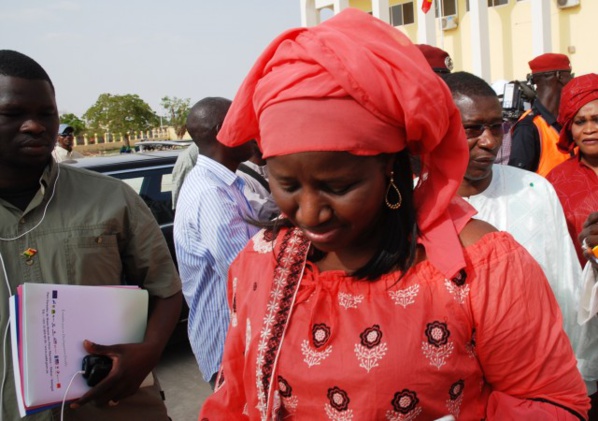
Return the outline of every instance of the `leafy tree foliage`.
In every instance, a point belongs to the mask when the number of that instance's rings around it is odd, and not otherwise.
[[[118,95],[113,95],[105,93],[99,96],[95,104],[90,107],[85,113],[83,117],[87,122],[89,132],[109,132],[115,134],[122,134],[125,138],[125,142],[128,146],[129,133],[135,131],[145,131],[157,126],[159,123],[159,119],[151,107],[136,94]]]
[[[174,127],[178,138],[182,138],[186,131],[186,122],[190,107],[190,99],[188,98],[183,99],[176,97],[170,97],[166,96],[161,99],[161,105],[166,111],[168,115],[168,124]]]
[[[76,135],[80,135],[85,134],[86,130],[86,125],[84,121],[72,113],[66,113],[61,115],[59,119],[61,124],[67,124],[73,127],[74,131]]]

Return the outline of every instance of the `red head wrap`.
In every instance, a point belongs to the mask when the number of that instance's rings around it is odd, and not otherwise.
[[[571,134],[571,127],[573,119],[583,106],[592,101],[598,99],[598,75],[594,73],[576,77],[564,86],[561,95],[558,118],[558,121],[562,128],[560,132],[560,137],[558,143],[558,147],[563,150],[570,151],[575,147]]]
[[[350,8],[314,27],[289,30],[275,39],[260,56],[241,86],[226,117],[218,138],[226,146],[237,146],[251,139],[257,139],[265,158],[307,151],[345,151],[358,155],[373,155],[398,152],[406,147],[420,155],[425,170],[415,191],[415,202],[422,241],[430,261],[449,278],[465,265],[457,233],[475,210],[454,196],[468,165],[468,149],[459,114],[446,85],[432,70],[418,49],[398,30],[366,13]]]
[[[528,62],[532,74],[539,73],[558,71],[571,71],[572,69],[569,58],[565,54],[551,53],[546,53],[539,56]]]

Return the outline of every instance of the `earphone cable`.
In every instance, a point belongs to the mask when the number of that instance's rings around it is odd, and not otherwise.
[[[64,393],[61,408],[61,418],[60,416],[61,421],[64,421],[64,410],[68,392],[71,386],[77,375],[82,374],[86,373],[85,372],[81,370],[82,371],[77,371],[71,378],[67,387]]]
[[[7,376],[7,367],[6,363],[7,351],[8,331],[10,323],[7,317],[6,325],[3,337],[3,370],[0,388],[0,421],[3,421],[4,401],[4,388]],[[17,240],[32,232],[34,230],[41,225],[45,218],[48,208],[54,197],[56,190],[57,184],[60,174],[60,165],[56,163],[57,167],[57,175],[52,187],[52,192],[44,208],[40,221],[31,228],[23,233],[12,238],[6,238],[0,237],[0,241],[8,242]],[[2,271],[9,298],[13,293],[9,281],[4,259],[0,251],[0,262],[2,267]],[[41,185],[41,178],[40,180],[40,187]]]
[[[51,195],[46,204],[41,218],[39,222],[34,226],[30,229],[23,233],[15,237],[11,238],[6,238],[0,237],[0,241],[6,241],[4,242],[13,241],[19,239],[28,234],[34,230],[41,225],[44,220],[49,206],[55,194],[56,190],[57,183],[60,175],[60,165],[56,164],[58,169],[57,170],[57,175],[53,185],[52,191]],[[41,186],[41,179],[40,184]]]

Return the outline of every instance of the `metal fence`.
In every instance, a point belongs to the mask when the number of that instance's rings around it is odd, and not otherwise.
[[[134,143],[143,140],[176,140],[177,138],[175,131],[173,127],[162,127],[144,131],[129,132],[128,135],[129,142]],[[124,142],[128,133],[113,133],[107,132],[105,133],[98,133],[81,135],[75,136],[75,146],[123,142]]]

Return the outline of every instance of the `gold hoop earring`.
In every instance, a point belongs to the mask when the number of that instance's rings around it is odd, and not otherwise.
[[[402,196],[399,189],[398,188],[394,182],[394,172],[391,171],[390,180],[389,184],[387,188],[385,198],[385,202],[388,208],[392,210],[396,210],[400,208],[402,203]],[[389,194],[391,191],[391,187],[393,188],[396,193],[398,197],[398,201],[395,203],[391,203],[389,200]]]

